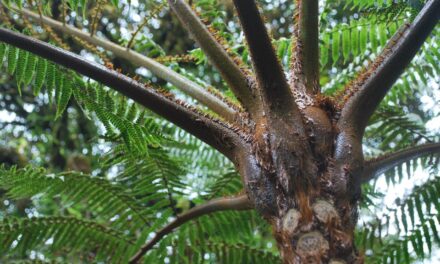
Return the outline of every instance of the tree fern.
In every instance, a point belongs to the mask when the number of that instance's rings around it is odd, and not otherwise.
[[[321,75],[312,80],[315,87],[302,87],[302,76],[309,62],[304,56],[303,8],[312,1],[297,1],[290,4],[248,1],[244,12],[239,11],[243,1],[234,1],[244,34],[240,30],[235,17],[229,14],[229,4],[210,0],[198,1],[186,9],[187,1],[168,1],[172,7],[181,6],[175,13],[191,18],[194,24],[187,27],[200,48],[189,41],[183,47],[190,50],[191,62],[165,58],[170,48],[158,44],[162,37],[171,39],[171,44],[177,46],[183,38],[165,28],[170,21],[164,1],[99,1],[77,0],[28,2],[9,0],[4,3],[15,27],[31,32],[35,37],[54,42],[95,61],[106,61],[105,66],[89,63],[64,51],[64,56],[99,73],[91,74],[77,67],[77,71],[103,83],[108,87],[71,70],[72,65],[56,59],[65,68],[33,54],[35,50],[1,37],[12,33],[2,30],[0,37],[12,45],[0,44],[0,62],[6,73],[13,77],[19,94],[25,99],[31,94],[55,107],[47,106],[58,126],[68,126],[67,116],[73,119],[81,112],[96,124],[99,134],[88,149],[62,146],[58,153],[66,156],[76,151],[95,157],[91,174],[68,171],[40,169],[34,160],[24,169],[0,167],[0,186],[12,200],[28,197],[36,203],[55,197],[53,216],[15,219],[7,211],[0,225],[0,252],[6,261],[26,261],[32,251],[44,254],[44,259],[126,263],[134,263],[143,257],[144,263],[273,263],[298,255],[300,240],[312,231],[322,234],[324,255],[308,249],[324,262],[338,262],[340,258],[362,261],[352,242],[358,201],[367,212],[360,215],[365,224],[357,236],[357,244],[371,263],[407,263],[428,257],[438,241],[440,178],[434,177],[410,191],[393,206],[381,206],[374,181],[361,189],[358,177],[374,158],[364,163],[364,156],[374,156],[437,140],[438,136],[424,126],[432,114],[421,111],[418,104],[421,93],[429,93],[429,86],[439,78],[438,26],[402,76],[389,69],[391,78],[400,78],[376,110],[376,96],[392,87],[372,88],[356,81],[363,69],[376,79],[384,66],[374,58],[381,58],[384,47],[392,53],[399,49],[392,42],[400,41],[399,34],[412,30],[414,16],[426,1],[400,1],[351,0],[340,3],[332,1],[321,2],[321,18],[317,13],[312,17],[320,20],[322,29],[314,53],[321,57],[315,66]],[[439,159],[434,152],[425,156],[404,160],[385,173],[386,186],[393,188],[421,167],[435,174]],[[269,10],[293,17],[295,41],[280,30],[284,20],[260,20],[259,8],[293,6],[293,10]],[[185,90],[185,85],[199,88],[217,86],[218,90],[206,92],[232,114],[227,116]],[[326,213],[335,215],[327,222],[321,219],[315,206],[322,199],[329,199]],[[246,15],[255,12],[262,25],[254,34],[249,34],[258,23],[246,23]],[[301,216],[293,231],[284,225],[291,212]],[[264,40],[265,24],[273,26],[279,39]],[[67,137],[71,130],[67,127],[63,132],[38,130],[36,134]],[[137,60],[150,61],[147,56],[166,63],[142,68]],[[38,14],[39,19],[16,16],[24,7]],[[59,28],[44,22],[43,15],[59,19]],[[71,36],[64,25],[88,33]],[[213,45],[206,47],[200,35],[206,34]],[[321,121],[308,114],[322,109]],[[59,49],[43,46],[60,59]],[[235,212],[249,208],[249,198],[256,211]],[[328,150],[321,150],[317,143],[323,140]],[[245,203],[233,205],[237,198],[245,197]],[[45,215],[42,211],[38,203],[34,215]],[[162,119],[163,116],[183,128],[179,128]],[[362,98],[364,91],[371,92],[372,97]],[[352,101],[364,107],[350,108]],[[226,55],[213,61],[211,57],[218,54]],[[157,26],[162,36],[155,39]],[[242,83],[228,81],[231,76]],[[251,39],[263,31],[263,37]],[[53,57],[36,52],[49,60]],[[295,157],[291,164],[285,157]],[[309,159],[295,158],[303,156],[314,156]],[[154,110],[154,114],[137,103]],[[282,141],[273,141],[281,135]]]

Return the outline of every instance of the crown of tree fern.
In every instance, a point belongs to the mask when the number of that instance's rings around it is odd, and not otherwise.
[[[440,146],[438,133],[425,126],[439,114],[420,107],[421,97],[435,97],[440,71],[439,0],[406,0],[390,1],[352,0],[343,2],[310,0],[280,1],[150,0],[146,1],[62,0],[5,0],[0,3],[0,88],[13,92],[0,96],[1,107],[13,96],[29,117],[22,122],[31,122],[40,109],[46,107],[50,116],[49,128],[30,128],[22,134],[53,140],[52,159],[42,156],[26,165],[0,164],[0,197],[8,209],[0,208],[0,262],[17,263],[37,262],[116,263],[407,263],[430,258],[440,244],[440,179],[438,173]],[[416,183],[391,205],[380,200],[386,195],[376,184],[396,189],[407,179],[414,178],[421,168],[429,175],[424,181]],[[98,133],[91,138],[84,138],[83,119],[90,121]],[[84,164],[71,164],[75,157],[61,165],[62,157],[75,152]],[[42,103],[38,108],[26,107],[29,98]],[[40,148],[30,146],[29,158],[41,153]],[[20,203],[26,203],[25,214],[17,215]],[[63,143],[67,136],[75,143]],[[91,166],[87,157],[95,157]],[[25,143],[15,143],[21,149]]]

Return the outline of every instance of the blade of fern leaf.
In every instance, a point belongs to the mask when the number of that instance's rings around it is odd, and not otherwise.
[[[21,84],[23,83],[24,79],[25,71],[29,53],[25,51],[20,49],[18,52],[18,58],[16,67],[15,74],[17,85],[18,91],[20,96],[22,95],[21,92]]]
[[[8,73],[12,75],[15,71],[17,64],[18,49],[13,46],[9,46],[8,51]]]
[[[55,76],[55,94],[54,103],[55,103],[57,107],[57,111],[58,113],[58,108],[60,101],[61,95],[63,88],[65,75],[58,69],[56,69]]]
[[[349,60],[351,49],[352,49],[350,45],[351,44],[350,39],[350,30],[347,25],[346,27],[342,28],[342,48],[343,52],[344,62],[346,62]]]
[[[47,70],[46,87],[47,91],[48,99],[49,97],[49,102],[51,102],[53,94],[53,90],[55,86],[55,83],[56,67],[53,63],[49,63],[48,61]]]
[[[428,248],[429,253],[433,252],[432,251],[432,243],[431,236],[429,232],[429,230],[426,222],[422,227],[423,231],[424,239],[425,237],[426,244]]]
[[[0,65],[4,64],[3,63],[5,53],[6,55],[7,49],[7,45],[2,43],[0,43]]]
[[[62,84],[61,88],[56,89],[61,90],[58,98],[57,99],[57,108],[56,115],[55,119],[58,119],[63,113],[67,106],[72,94],[72,85],[71,80],[67,78],[63,78]]]
[[[45,80],[47,72],[47,62],[45,59],[39,58],[36,67],[36,73],[34,85],[34,95],[37,96],[40,92]]]
[[[24,83],[25,85],[29,85],[31,82],[32,81],[35,70],[35,69],[37,62],[37,56],[31,53],[29,53],[24,75]]]
[[[336,64],[340,56],[340,50],[339,52],[340,46],[340,33],[338,32],[334,32],[332,36],[332,55],[333,65],[337,65]]]

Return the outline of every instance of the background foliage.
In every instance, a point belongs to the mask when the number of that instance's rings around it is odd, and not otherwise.
[[[242,188],[240,180],[231,163],[213,149],[148,111],[101,85],[26,52],[1,43],[0,56],[2,67],[0,74],[0,188],[0,261],[83,262],[99,261],[124,262],[161,227],[189,208],[213,198],[237,194]],[[174,87],[157,78],[144,68],[138,68],[100,48],[92,46],[72,36],[59,34],[48,27],[19,16],[9,6],[29,8],[70,24],[134,50],[165,64],[205,87],[216,87],[232,98],[231,92],[169,11],[166,1],[142,0],[121,1],[53,0],[30,1],[10,0],[1,2],[1,26],[12,28],[75,52],[91,60],[112,65],[126,75],[137,76],[144,82],[172,92],[178,97],[197,104]],[[437,260],[440,200],[440,180],[438,172],[438,156],[420,158],[393,169],[377,180],[365,185],[357,241],[359,249],[370,263],[408,263],[425,259]],[[349,85],[354,73],[368,64],[403,23],[409,23],[424,3],[416,0],[352,0],[348,1],[320,1],[320,33],[321,84],[325,92],[342,101],[339,91]],[[422,143],[439,141],[439,130],[429,126],[439,120],[440,29],[437,25],[435,32],[391,91],[371,121],[366,134],[364,149],[372,156]],[[186,224],[168,236],[146,255],[144,263],[277,263],[278,254],[268,225],[253,212],[223,212],[200,218]],[[230,0],[201,0],[191,2],[229,51],[249,64],[249,57]],[[259,1],[272,35],[279,58],[287,69],[289,63],[291,22],[295,1]]]

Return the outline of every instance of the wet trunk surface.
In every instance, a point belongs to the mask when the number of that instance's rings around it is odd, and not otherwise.
[[[271,116],[260,119],[255,126],[253,150],[243,154],[239,169],[243,176],[247,193],[258,211],[271,225],[283,262],[287,264],[300,263],[364,263],[354,246],[354,230],[357,219],[357,206],[360,195],[360,184],[358,179],[362,171],[363,161],[361,142],[351,134],[349,129],[342,132],[334,125],[336,121],[335,114],[321,105],[316,104],[303,107],[301,112],[305,130],[301,131],[298,127],[292,126],[288,116]]]

